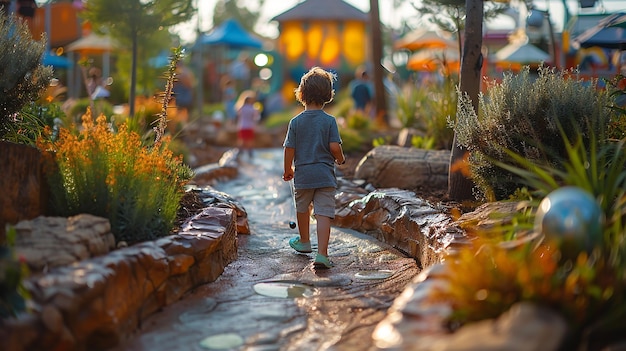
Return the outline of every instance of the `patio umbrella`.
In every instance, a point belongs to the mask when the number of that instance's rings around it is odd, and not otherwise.
[[[420,29],[418,29],[407,34],[394,43],[394,49],[405,49],[413,51],[428,48],[443,48],[454,47],[458,45],[457,42],[452,39],[449,33],[445,33]]]
[[[626,50],[626,13],[616,13],[605,18],[599,21],[597,25],[585,31],[572,40],[572,46],[577,49],[581,48],[586,48],[595,46],[604,48]]]
[[[459,69],[460,65],[459,53],[457,48],[451,48],[443,49],[427,49],[421,50],[411,56],[406,65],[407,69],[417,71],[434,71],[440,68],[444,67],[450,71]]]
[[[550,62],[551,57],[548,53],[529,43],[519,44],[521,43],[510,43],[495,53],[494,56],[496,64],[500,65],[505,64],[518,64],[522,65],[533,64],[537,64],[543,62]]]
[[[71,43],[67,46],[66,51],[71,52],[77,52],[86,55],[101,54],[109,52],[113,50],[114,46],[113,42],[111,38],[107,36],[103,36],[93,33],[89,34]]]

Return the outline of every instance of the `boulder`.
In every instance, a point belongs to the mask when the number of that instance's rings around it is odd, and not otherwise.
[[[362,179],[370,183],[377,188],[397,188],[411,190],[423,187],[447,188],[450,150],[428,150],[389,145],[385,145],[374,148],[366,154],[356,167],[355,174],[355,179]]]
[[[15,251],[17,255],[22,257],[27,263],[31,272],[39,272],[46,271],[55,267],[70,265],[86,259],[107,254],[115,248],[115,239],[108,219],[87,214],[83,214],[71,217],[49,217],[41,216],[31,220],[22,221],[15,225],[16,234]]]

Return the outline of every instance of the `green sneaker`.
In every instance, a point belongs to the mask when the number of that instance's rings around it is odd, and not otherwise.
[[[316,256],[314,263],[314,267],[320,269],[328,269],[334,267],[334,264],[325,256],[318,253]]]
[[[299,237],[295,237],[289,240],[289,244],[292,248],[298,252],[303,253],[311,253],[312,251],[310,242],[306,243],[301,242]]]

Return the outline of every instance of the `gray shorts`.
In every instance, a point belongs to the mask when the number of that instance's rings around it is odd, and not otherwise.
[[[335,198],[336,188],[332,187],[325,187],[327,188],[307,189],[303,189],[295,190],[296,211],[302,213],[308,212],[309,206],[313,202],[314,215],[321,215],[333,219],[335,216]]]

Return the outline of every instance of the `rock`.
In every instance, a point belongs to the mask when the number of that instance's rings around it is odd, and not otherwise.
[[[398,133],[397,144],[398,146],[407,147],[411,147],[412,145],[412,138],[415,136],[424,136],[424,133],[416,129],[412,128],[404,128]]]
[[[87,214],[83,214],[72,217],[47,217],[41,216],[32,220],[22,221],[15,225],[16,235],[15,251],[17,255],[23,257],[32,272],[39,272],[56,267],[69,265],[85,259],[108,254],[115,246],[115,239],[110,230],[110,224],[108,219]]]
[[[236,215],[233,209],[226,207],[215,207],[206,209],[185,224],[185,230],[177,234],[115,250],[106,255],[81,260],[73,264],[56,267],[50,265],[47,274],[33,275],[25,280],[24,284],[31,296],[31,314],[0,321],[0,350],[14,351],[37,350],[103,350],[112,348],[122,339],[130,336],[140,325],[142,319],[180,298],[194,288],[217,279],[227,265],[237,258]],[[38,228],[46,223],[53,228],[48,230],[58,234],[63,230],[75,231],[81,228],[103,228],[99,218],[91,219],[86,214],[64,221],[54,218],[37,217],[38,226],[29,221],[22,225],[28,229]],[[74,233],[71,237],[87,249],[85,236]]]
[[[355,184],[350,188],[348,181],[342,180],[336,196],[336,211],[333,225],[356,230],[365,233],[402,251],[417,260],[419,266],[424,268],[436,263],[440,262],[447,247],[457,240],[465,237],[461,231],[451,226],[452,221],[449,216],[422,199],[417,198],[413,192],[395,188],[389,188],[379,189],[365,195],[363,189]]]
[[[547,308],[541,307],[529,302],[521,302],[513,305],[510,309],[495,320],[486,320],[466,325],[451,335],[438,339],[431,344],[428,350],[455,350],[496,351],[500,350],[517,351],[532,351],[536,350],[549,351],[556,351],[561,349],[561,344],[568,330],[567,323],[563,317]]]
[[[357,166],[355,172],[355,178],[365,180],[377,188],[396,188],[412,190],[421,187],[430,187],[443,188],[447,187],[448,172],[450,152],[446,150],[427,150],[388,145],[384,145],[373,149],[367,153]]]

